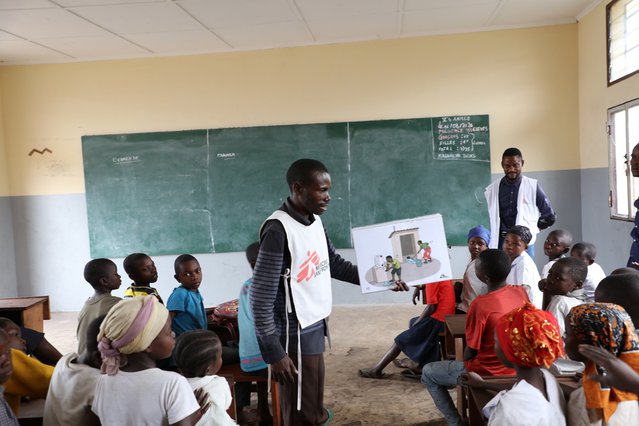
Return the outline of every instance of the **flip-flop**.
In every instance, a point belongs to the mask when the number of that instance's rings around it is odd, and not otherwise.
[[[405,358],[397,359],[397,358],[392,360],[392,362],[396,367],[405,369],[413,367],[414,363],[409,358]]]
[[[332,409],[328,408],[324,408],[327,412],[328,417],[326,421],[321,424],[320,426],[326,426],[330,424],[333,420],[334,416]]]
[[[419,380],[421,379],[421,374],[420,374],[409,368],[402,371],[401,374],[404,377]]]
[[[360,377],[368,378],[373,379],[383,379],[387,377],[387,375],[386,374],[382,372],[381,374],[376,374],[372,368],[368,368],[364,369],[360,369],[358,372]]]

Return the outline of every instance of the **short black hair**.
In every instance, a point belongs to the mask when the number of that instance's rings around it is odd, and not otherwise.
[[[6,328],[12,326],[19,327],[15,322],[8,318],[4,317],[0,317],[0,329],[6,330]]]
[[[505,252],[499,249],[487,249],[479,254],[478,258],[480,263],[480,267],[487,277],[491,279],[492,282],[499,283],[505,281],[509,274],[511,269],[511,260]]]
[[[295,183],[299,183],[303,185],[307,185],[310,184],[313,178],[316,173],[328,173],[328,170],[322,162],[312,159],[299,159],[292,163],[287,172],[286,177],[289,188],[292,188]]]
[[[596,247],[593,243],[587,242],[579,242],[572,247],[571,252],[576,250],[576,251],[580,252],[582,256],[590,260],[594,261],[596,257],[597,253]]]
[[[511,234],[519,236],[525,244],[529,244],[532,239],[532,233],[531,233],[529,228],[525,226],[521,225],[514,225],[507,230],[507,234]]]
[[[588,270],[587,265],[580,259],[573,257],[564,257],[566,258],[561,258],[556,261],[557,265],[565,266],[569,268],[569,274],[574,282],[580,281],[583,283],[587,276]]]
[[[553,235],[555,235],[558,241],[564,245],[569,250],[570,246],[572,245],[573,239],[572,235],[569,231],[562,229],[555,229],[548,234],[548,236]]]
[[[523,159],[523,155],[519,149],[514,147],[510,147],[505,150],[502,155],[502,160],[506,157],[510,157],[515,156],[519,157]]]
[[[84,272],[84,278],[93,288],[97,287],[100,283],[100,279],[106,276],[107,268],[110,266],[116,266],[114,262],[109,259],[103,258],[98,258],[90,261],[85,265]]]
[[[200,329],[186,332],[182,334],[177,338],[173,354],[178,371],[184,376],[188,378],[195,377],[203,377],[208,366],[214,362],[220,357],[222,352],[220,339],[214,332],[209,330]]]
[[[259,242],[253,242],[246,248],[245,252],[247,261],[251,266],[251,268],[254,268],[256,263],[259,251]]]
[[[612,303],[620,305],[627,311],[636,327],[639,326],[639,274],[633,273],[624,273],[626,274],[611,275],[601,280],[595,291],[595,302],[608,303]]]
[[[125,272],[129,275],[132,273],[136,272],[135,269],[138,263],[145,258],[149,258],[151,257],[144,253],[132,253],[127,256],[123,261],[123,265]]]
[[[101,324],[106,316],[106,314],[98,317],[93,320],[89,324],[86,331],[86,350],[89,352],[93,352],[98,351],[98,344],[97,337],[99,333]]]
[[[180,274],[179,273],[178,268],[184,263],[190,261],[195,261],[199,263],[199,262],[193,255],[189,254],[182,254],[177,257],[174,262],[174,270],[176,275]]]
[[[633,268],[627,267],[623,267],[613,270],[610,274],[611,276],[614,275],[630,274],[634,274],[639,275],[639,271]]]

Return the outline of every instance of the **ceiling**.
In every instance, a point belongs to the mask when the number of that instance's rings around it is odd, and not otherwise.
[[[0,0],[0,64],[5,65],[70,62],[113,59],[167,56],[251,50],[440,34],[471,32],[567,23],[574,23],[602,0]]]

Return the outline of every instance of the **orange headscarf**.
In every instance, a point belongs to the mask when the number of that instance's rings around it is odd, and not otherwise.
[[[549,367],[557,357],[564,357],[563,343],[556,319],[551,313],[538,309],[528,301],[523,306],[506,314],[498,320],[495,328],[500,347],[508,360],[514,364],[526,367]]]

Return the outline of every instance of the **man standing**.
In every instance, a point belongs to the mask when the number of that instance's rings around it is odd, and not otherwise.
[[[332,308],[331,277],[359,285],[358,268],[339,256],[327,235],[319,216],[327,210],[330,200],[331,178],[325,166],[317,160],[299,159],[292,164],[286,174],[291,196],[261,226],[259,252],[253,276],[251,302],[258,342],[264,360],[269,366],[280,387],[283,424],[292,426],[329,424],[333,414],[323,406],[325,337],[327,333],[327,320]],[[404,284],[398,284],[395,289],[407,290]]]
[[[631,233],[631,235],[633,242],[631,246],[630,255],[627,266],[639,270],[639,211],[636,212],[634,222],[634,227]],[[629,162],[632,176],[636,178],[639,177],[639,143],[633,148]],[[639,209],[639,197],[634,203],[635,208]]]
[[[551,205],[543,190],[535,180],[522,175],[522,170],[524,163],[521,151],[516,148],[508,148],[503,152],[501,164],[505,175],[501,180],[494,182],[486,188],[485,195],[487,201],[491,231],[491,248],[497,248],[501,249],[507,229],[515,225],[522,225],[528,227],[532,234],[532,239],[527,250],[529,255],[534,258],[534,243],[538,232],[554,224],[556,217]]]

